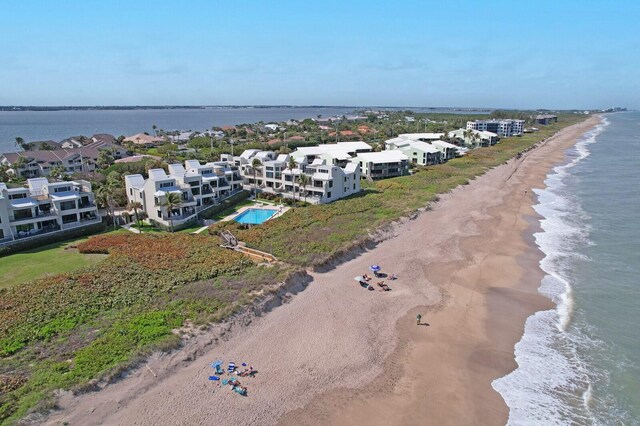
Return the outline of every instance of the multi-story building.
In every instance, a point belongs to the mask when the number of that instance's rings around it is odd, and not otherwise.
[[[374,180],[407,175],[409,172],[409,159],[405,154],[398,150],[388,150],[380,152],[361,153],[354,159],[359,163],[362,175],[368,179]]]
[[[66,182],[50,182],[45,178],[27,179],[27,187],[13,188],[8,188],[6,184],[0,182],[0,243],[7,244],[22,238],[37,236],[48,233],[95,224],[101,221],[94,199],[90,182],[82,180]]]
[[[502,137],[509,137],[523,134],[525,120],[505,119],[491,119],[489,120],[482,120],[468,121],[466,128],[469,129],[479,131],[486,131],[495,133]]]
[[[244,178],[245,188],[251,190],[255,189],[261,192],[276,194],[286,198],[306,198],[306,201],[315,204],[326,203],[355,194],[360,191],[360,165],[350,161],[352,157],[341,149],[349,150],[355,154],[356,149],[372,149],[369,145],[362,142],[357,145],[345,142],[340,150],[331,147],[325,150],[308,148],[320,148],[330,145],[325,145],[318,147],[306,147],[289,154],[277,154],[271,151],[245,150],[239,157],[223,156],[223,159],[238,165]],[[300,185],[300,179],[301,175],[307,175],[308,185]],[[255,168],[252,166],[254,158],[260,162],[260,166]],[[295,163],[295,167],[291,168],[289,163],[292,157]]]
[[[544,115],[536,115],[535,120],[536,124],[547,125],[558,122],[558,117],[555,115],[542,114]]]
[[[431,145],[442,153],[441,161],[447,161],[459,155],[459,149],[457,146],[441,140],[444,136],[444,133],[408,133],[404,134],[400,134],[397,138],[420,142],[425,142]]]
[[[212,162],[202,165],[196,160],[186,160],[184,166],[180,164],[173,164],[169,166],[169,175],[162,169],[151,169],[147,180],[141,174],[125,175],[125,188],[129,202],[139,202],[148,218],[166,227],[178,227],[196,220],[199,213],[227,198],[242,189],[243,179],[237,166],[230,165],[226,162]],[[183,203],[169,211],[165,205],[167,194],[172,192],[180,194]]]
[[[83,172],[86,173],[95,171],[97,162],[101,151],[106,151],[112,154],[113,158],[122,158],[128,155],[126,149],[120,146],[114,144],[98,141],[94,141],[85,146],[71,149],[40,150],[6,153],[0,155],[0,164],[7,165],[12,173],[26,178],[37,177],[48,177],[54,168],[61,167],[65,173],[70,174]]]
[[[448,137],[462,142],[469,147],[486,147],[498,143],[499,139],[498,134],[487,131],[481,131],[465,129],[462,128],[448,133]]]
[[[444,161],[444,156],[440,149],[437,148],[430,143],[408,139],[402,137],[398,137],[385,141],[386,151],[396,150],[406,155],[413,164],[422,165],[424,166],[438,164]]]

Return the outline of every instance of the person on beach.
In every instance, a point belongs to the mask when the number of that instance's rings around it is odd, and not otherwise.
[[[417,325],[420,325],[421,323],[421,318],[422,318],[421,314],[417,314],[416,318],[417,322]]]

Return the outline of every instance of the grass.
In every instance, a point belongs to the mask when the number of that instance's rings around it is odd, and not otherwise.
[[[88,239],[85,237],[74,240],[57,243],[0,258],[0,275],[2,279],[0,283],[0,289],[5,288],[53,274],[71,272],[94,264],[107,257],[99,254],[82,254],[76,249],[70,247]]]
[[[237,204],[229,208],[228,208],[213,216],[212,217],[211,219],[218,221],[228,216],[237,212],[243,207],[249,206],[253,206],[254,202],[250,200],[244,200]]]

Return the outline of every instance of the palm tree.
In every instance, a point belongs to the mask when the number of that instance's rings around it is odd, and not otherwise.
[[[161,205],[161,206],[166,208],[168,212],[170,224],[170,231],[173,232],[173,225],[172,212],[175,208],[179,207],[182,203],[182,199],[181,195],[176,192],[167,192],[165,200]]]
[[[299,183],[303,190],[305,205],[306,203],[306,198],[307,194],[306,191],[306,187],[310,182],[310,178],[309,176],[305,174],[301,174],[300,176]]]
[[[114,230],[117,228],[117,223],[115,217],[115,213],[116,201],[115,196],[119,189],[116,180],[108,180],[97,190],[98,198],[99,202],[105,206],[109,215],[112,219]]]
[[[140,233],[142,233],[142,228],[139,217],[138,210],[143,208],[141,207],[143,207],[141,203],[137,201],[133,201],[128,204],[127,209],[129,210],[133,210]]]
[[[19,177],[24,177],[27,171],[28,170],[22,170],[22,171],[19,169],[26,169],[27,166],[29,162],[27,158],[21,156],[16,159],[17,160],[13,163],[12,167],[14,170],[16,177],[21,178]]]
[[[152,127],[153,130],[156,137],[157,137],[158,134],[157,129],[157,125],[153,124]]]
[[[295,177],[294,170],[297,166],[295,160],[292,156],[289,156],[287,167],[287,168],[291,171],[292,181],[293,204],[295,205]]]
[[[259,159],[255,158],[254,158],[252,162],[251,167],[253,172],[254,184],[254,191],[256,201],[258,199],[257,194],[258,196],[257,189],[257,184],[256,173],[261,166],[261,163]]]
[[[24,139],[21,137],[17,137],[15,138],[15,142],[16,148],[17,148],[25,150],[27,144],[26,144]]]
[[[66,171],[64,167],[65,166],[59,165],[51,168],[49,175],[54,178],[57,179],[63,179],[66,175]]]

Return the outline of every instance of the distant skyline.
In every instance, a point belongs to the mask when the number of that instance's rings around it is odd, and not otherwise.
[[[285,0],[276,2],[242,1],[107,1],[98,3],[70,0],[63,2],[29,0],[3,3],[0,19],[0,105],[358,105],[578,109],[606,108],[616,106],[640,109],[640,31],[637,24],[640,8],[639,2],[578,1],[490,2],[464,1],[325,2],[304,3]]]

